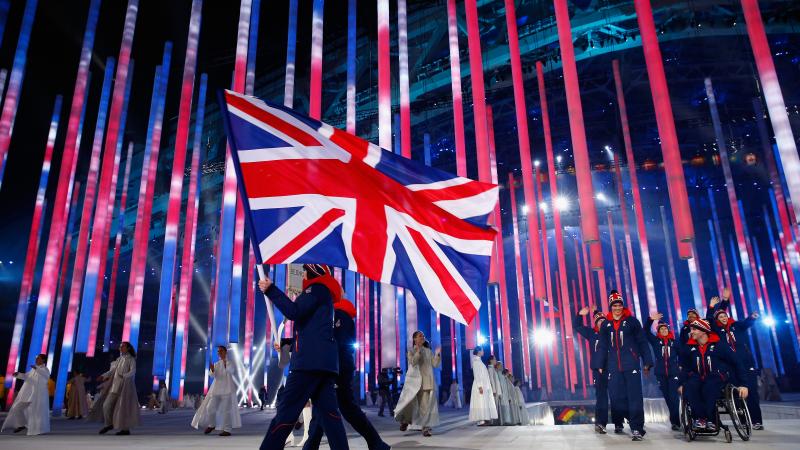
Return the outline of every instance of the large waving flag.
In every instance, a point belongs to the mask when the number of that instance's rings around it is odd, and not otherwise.
[[[409,289],[416,298],[428,301],[435,310],[463,323],[470,323],[480,305],[479,292],[485,292],[495,231],[485,223],[498,198],[497,186],[455,176],[394,154],[355,136],[277,105],[226,90],[223,103],[229,139],[248,211],[248,218],[262,262],[270,264],[305,263],[324,263],[358,272],[374,280]]]

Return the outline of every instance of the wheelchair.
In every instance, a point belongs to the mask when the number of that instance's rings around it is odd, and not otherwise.
[[[721,420],[722,415],[728,415],[735,430],[743,441],[748,441],[751,435],[752,424],[746,401],[739,396],[737,387],[729,383],[722,390],[716,402],[716,410],[715,417],[716,431],[694,428],[690,406],[685,400],[683,395],[680,396],[680,420],[683,433],[687,441],[691,442],[698,437],[711,436],[718,436],[720,432],[723,432],[726,442],[732,443],[732,434],[728,425],[723,424]],[[750,395],[758,395],[757,392]]]

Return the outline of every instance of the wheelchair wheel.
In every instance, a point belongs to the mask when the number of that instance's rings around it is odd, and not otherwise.
[[[690,414],[689,407],[682,395],[679,399],[679,407],[680,415],[679,417],[684,436],[688,443],[692,441],[696,438],[696,434],[692,428],[691,412]]]
[[[726,406],[730,415],[733,424],[738,434],[743,441],[749,441],[752,429],[752,423],[745,399],[740,398],[737,387],[732,386],[726,389]],[[757,392],[752,395],[758,395]]]

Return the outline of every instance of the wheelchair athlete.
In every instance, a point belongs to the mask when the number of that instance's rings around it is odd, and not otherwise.
[[[722,390],[734,375],[740,380],[745,379],[745,368],[725,341],[720,339],[718,335],[712,331],[711,326],[707,320],[697,319],[690,324],[690,336],[681,353],[681,363],[680,383],[678,391],[688,403],[693,416],[692,429],[709,432],[717,432],[717,408],[716,403]],[[745,400],[748,396],[748,389],[743,386],[738,388],[740,397]]]

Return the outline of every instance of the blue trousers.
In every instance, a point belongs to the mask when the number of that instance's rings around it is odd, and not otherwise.
[[[668,377],[664,375],[656,376],[658,383],[660,389],[669,409],[670,421],[672,425],[680,425],[679,412],[678,380],[676,376]]]
[[[600,374],[598,369],[592,369],[593,374],[596,399],[595,410],[595,424],[605,427],[608,422],[608,412],[609,408],[608,391],[608,378],[607,374]]]
[[[749,394],[746,400],[752,423],[763,424],[762,419],[758,386],[758,371],[754,369],[748,369],[746,378],[743,385],[748,388]]]
[[[322,420],[322,427],[328,439],[331,450],[349,450],[345,429],[338,408],[334,385],[336,374],[318,371],[292,371],[289,375],[285,386],[278,400],[276,415],[271,422],[268,430],[260,446],[260,450],[274,450],[283,449],[284,445],[307,401],[311,399],[315,412]]]
[[[630,370],[626,371],[613,371],[609,373],[609,392],[611,403],[612,415],[615,410],[625,415],[628,419],[631,430],[644,432],[644,414],[641,375],[640,370]]]
[[[352,382],[354,373],[350,370],[336,377],[336,395],[340,411],[345,420],[365,439],[370,450],[380,449],[389,447],[382,441],[377,431],[367,418],[365,414],[354,400],[354,393],[352,387]],[[319,418],[323,417],[323,413],[314,402],[312,419],[309,428],[309,435],[307,440],[304,445],[303,450],[315,450],[319,448],[323,432]]]
[[[716,421],[716,402],[720,395],[722,389],[725,385],[725,381],[717,374],[713,374],[702,380],[698,376],[693,376],[687,379],[683,386],[684,391],[683,395],[691,408],[693,419],[703,419],[709,421]]]

